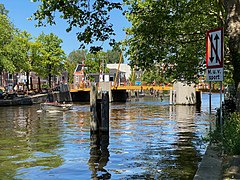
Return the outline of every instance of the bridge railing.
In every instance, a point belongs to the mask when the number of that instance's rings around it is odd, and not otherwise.
[[[166,90],[168,91],[174,88],[171,86],[160,86],[148,85],[150,86],[144,85],[120,85],[115,87],[114,84],[111,84],[111,89],[114,90]],[[90,85],[86,85],[86,84],[81,83],[76,85],[72,84],[70,85],[71,91],[71,92],[84,91],[90,91]]]

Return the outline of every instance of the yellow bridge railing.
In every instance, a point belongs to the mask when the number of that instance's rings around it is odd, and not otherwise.
[[[157,90],[155,91],[160,90],[165,90],[170,91],[168,90],[172,89],[174,88],[171,86],[118,86],[116,87],[112,86],[111,89],[114,90]],[[71,90],[71,92],[86,91],[90,91],[90,87],[81,87],[77,88],[71,88],[70,92]]]

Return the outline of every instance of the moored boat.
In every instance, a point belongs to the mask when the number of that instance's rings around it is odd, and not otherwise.
[[[46,103],[41,103],[40,106],[42,110],[51,111],[56,110],[63,111],[70,110],[72,108],[72,104],[65,103],[51,102],[44,102]]]

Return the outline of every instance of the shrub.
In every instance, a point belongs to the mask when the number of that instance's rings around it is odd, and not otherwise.
[[[230,113],[228,117],[225,121],[223,127],[223,135],[222,144],[225,151],[228,154],[240,155],[240,114],[235,112],[234,113]]]

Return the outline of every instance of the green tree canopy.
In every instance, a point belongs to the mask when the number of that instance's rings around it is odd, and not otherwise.
[[[113,50],[107,50],[106,55],[107,63],[113,63],[111,64],[115,63],[119,63],[120,57],[121,56],[122,56],[121,63],[124,62],[123,55],[123,53],[119,45],[115,45],[112,49]]]
[[[41,61],[39,65],[38,66],[38,74],[43,77],[48,77],[49,83],[50,88],[51,86],[51,80],[53,75],[57,75],[65,69],[64,64],[65,59],[66,61],[66,56],[64,52],[61,47],[62,40],[58,37],[52,33],[51,33],[47,35],[43,33],[41,33],[36,40],[36,42],[41,44],[42,45],[39,54],[40,52]]]
[[[4,69],[9,71],[12,72],[15,70],[15,67],[12,61],[11,56],[9,53],[10,50],[11,52],[11,48],[9,45],[15,35],[15,29],[13,25],[11,23],[9,19],[6,15],[0,13],[0,71],[2,71]]]
[[[163,63],[168,66],[175,65],[171,72],[176,79],[184,79],[188,81],[192,81],[196,80],[199,74],[205,70],[205,35],[206,31],[224,26],[225,30],[226,47],[225,49],[229,64],[233,67],[233,77],[236,88],[240,81],[240,48],[239,44],[240,36],[240,19],[239,15],[240,4],[238,0],[184,0],[148,1],[126,0],[124,1],[128,8],[126,14],[129,20],[132,24],[131,28],[127,29],[128,36],[130,37],[128,41],[130,60],[132,65],[137,65],[142,68],[149,68],[156,63]],[[35,19],[39,20],[39,25],[43,25],[46,23],[54,24],[54,16],[60,14],[54,12],[59,11],[62,18],[67,20],[69,24],[68,31],[75,27],[79,27],[83,30],[77,35],[79,40],[82,44],[88,44],[97,41],[103,41],[109,39],[113,33],[112,24],[108,24],[109,16],[109,12],[115,8],[121,9],[121,3],[113,3],[106,0],[100,1],[96,0],[92,2],[81,0],[71,0],[67,1],[63,0],[56,1],[40,0],[33,0],[42,2],[38,10],[35,14]],[[99,48],[94,49],[99,51]]]
[[[159,85],[163,83],[172,82],[173,80],[171,76],[170,74],[170,76],[166,76],[166,67],[165,69],[163,65],[159,65],[159,64],[154,66],[150,69],[152,70],[145,69],[145,71],[143,73],[142,78],[141,76],[142,81],[148,84],[152,84],[154,82],[157,84],[155,85]]]
[[[4,15],[8,16],[7,15],[9,11],[5,9],[5,8],[4,4],[0,4],[0,14]]]
[[[32,0],[35,2],[41,2],[38,10],[34,14],[36,20],[38,20],[38,25],[41,26],[47,24],[47,23],[51,25],[56,23],[54,19],[57,14],[60,18],[64,19],[69,23],[69,27],[65,30],[68,32],[72,30],[72,28],[76,27],[80,30],[77,34],[77,37],[80,43],[80,48],[84,48],[86,44],[91,44],[94,42],[98,42],[102,45],[102,42],[110,39],[110,44],[112,44],[116,41],[110,37],[114,34],[113,25],[109,21],[110,16],[109,13],[114,9],[121,9],[121,4],[118,2],[113,2],[106,0],[87,1],[83,0],[57,0],[59,1],[51,0],[52,1],[46,0]],[[101,45],[97,46],[92,46],[91,49],[93,51],[102,49]],[[57,11],[58,13],[54,13]]]
[[[199,73],[203,72],[205,61],[205,34],[207,30],[217,27],[221,22],[218,16],[211,16],[212,11],[208,11],[209,8],[214,12],[218,12],[214,2],[207,0],[198,1],[188,0],[184,0],[176,1],[172,0],[164,1],[144,1],[130,0],[126,2],[130,8],[127,12],[127,16],[132,25],[127,31],[129,37],[127,43],[129,46],[129,60],[132,65],[136,65],[143,69],[151,69],[155,63],[163,64],[167,68],[162,68],[168,76],[172,75],[176,79],[184,79],[189,81],[193,81],[197,79]],[[174,66],[174,69],[169,67]]]
[[[32,59],[30,57],[30,40],[32,39],[31,35],[27,32],[26,31],[22,31],[22,32],[18,30],[15,34],[11,42],[8,47],[9,53],[11,57],[11,59],[16,68],[16,71],[20,72],[24,71],[24,72],[33,70],[32,69],[32,65],[31,63]]]
[[[77,49],[79,50],[73,50],[68,56],[68,60],[72,62],[73,63],[77,64],[81,64],[84,59],[85,59],[87,54],[88,54],[88,51],[86,50],[81,50]]]
[[[73,74],[75,69],[78,64],[82,64],[83,60],[85,60],[86,54],[89,52],[86,50],[73,50],[68,56],[68,57],[65,63],[66,64],[66,68],[68,72],[68,74],[69,82],[73,83]]]

